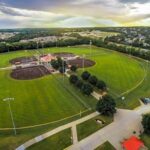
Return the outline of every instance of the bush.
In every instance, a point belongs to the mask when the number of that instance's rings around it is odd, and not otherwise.
[[[83,94],[88,95],[89,96],[93,91],[93,87],[89,84],[85,83],[84,85],[83,83],[82,90]]]
[[[98,101],[96,108],[96,110],[102,114],[103,115],[109,116],[113,116],[114,114],[115,112],[116,114],[116,107],[115,109],[116,105],[116,104],[114,100],[111,96],[107,95],[105,95],[102,99]]]
[[[78,80],[76,83],[76,85],[81,91],[83,84],[84,84],[82,80]]]
[[[84,71],[81,75],[82,79],[84,80],[88,80],[90,76],[90,73],[88,71]]]
[[[63,74],[64,73],[66,72],[66,68],[62,67],[60,67],[59,70],[59,72]]]
[[[57,60],[52,60],[51,63],[52,67],[57,70],[59,69],[59,62],[58,64]]]
[[[77,70],[77,66],[76,65],[72,65],[70,69],[71,71],[76,72]]]
[[[96,85],[98,80],[96,76],[90,76],[88,80],[89,82],[90,83],[95,86]]]
[[[147,114],[143,116],[142,123],[144,129],[144,133],[148,134],[149,136],[150,134],[150,114]]]
[[[104,81],[100,80],[98,80],[96,86],[97,88],[102,90],[106,90],[106,85]]]
[[[69,79],[70,83],[75,84],[76,84],[78,80],[78,76],[75,75],[71,75]]]

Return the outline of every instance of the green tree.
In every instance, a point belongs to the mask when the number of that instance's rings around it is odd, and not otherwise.
[[[76,84],[78,80],[79,80],[77,75],[71,75],[69,78],[70,83],[75,84]]]
[[[82,90],[83,94],[88,95],[88,96],[93,92],[93,88],[90,84],[86,83],[84,83],[82,87]]]
[[[59,67],[59,72],[63,74],[64,73],[66,72],[66,68],[64,67]]]
[[[52,60],[51,63],[52,67],[57,70],[59,69],[59,65],[57,61],[58,60]]]
[[[149,136],[150,134],[150,114],[147,114],[143,116],[142,123],[144,129],[144,133],[148,134]]]
[[[96,106],[96,110],[102,114],[103,115],[109,116],[113,116],[114,114],[115,112],[116,114],[116,107],[115,109],[116,105],[116,104],[114,100],[111,96],[107,95],[103,96],[103,98],[99,100]]]
[[[96,85],[98,80],[96,76],[90,76],[88,80],[90,84],[91,84],[95,86]]]
[[[96,86],[98,89],[102,90],[106,90],[106,83],[104,81],[100,80],[98,80]]]
[[[77,66],[76,65],[72,65],[70,68],[71,71],[76,72],[77,70]]]
[[[84,84],[82,80],[78,80],[76,83],[76,85],[81,91],[83,84]]]
[[[88,71],[84,71],[81,75],[82,79],[84,80],[88,80],[91,75]]]

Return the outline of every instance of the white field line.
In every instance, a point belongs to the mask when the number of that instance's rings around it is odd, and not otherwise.
[[[61,122],[62,121],[73,118],[73,117],[81,115],[86,112],[90,111],[91,110],[87,109],[86,110],[74,115],[67,117],[64,118],[59,120],[54,121],[41,124],[39,124],[28,126],[18,127],[14,129],[28,129],[38,127],[40,127],[52,124]],[[0,128],[1,131],[11,130],[15,128]]]
[[[126,94],[130,93],[140,86],[144,81],[147,75],[147,70],[143,65],[144,71],[144,76],[140,82],[136,85],[130,89],[126,91],[119,95],[122,96]]]

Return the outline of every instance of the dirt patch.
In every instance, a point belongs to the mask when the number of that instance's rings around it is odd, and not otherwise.
[[[74,57],[77,56],[72,53],[64,52],[58,53],[60,52],[56,53],[53,53],[54,56],[59,57],[66,57],[66,58],[70,57]]]
[[[34,57],[21,57],[10,60],[11,65],[12,64],[16,64],[14,65],[19,64],[25,64],[30,63],[38,60],[33,56]]]
[[[91,60],[88,59],[78,58],[73,60],[68,60],[68,64],[71,65],[75,65],[80,68],[83,68],[83,61],[84,63],[84,67],[90,67],[95,65],[95,62]]]
[[[35,67],[20,68],[12,70],[11,74],[10,74],[12,78],[19,80],[29,80],[39,78],[46,75],[50,74],[50,71],[46,68],[43,66],[33,66]]]

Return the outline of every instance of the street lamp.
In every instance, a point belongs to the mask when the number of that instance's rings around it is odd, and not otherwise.
[[[17,134],[16,131],[15,123],[13,118],[13,114],[11,108],[10,101],[14,100],[14,98],[8,98],[10,97],[3,99],[4,102],[8,102],[10,115],[11,117],[12,122],[14,131],[15,136]]]
[[[92,46],[91,48],[92,44],[92,41],[90,39],[90,52],[92,56]]]
[[[83,59],[82,63],[83,71],[84,72],[85,60],[85,54],[83,54]]]

